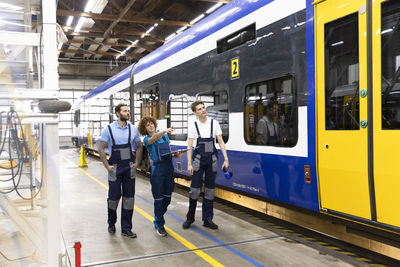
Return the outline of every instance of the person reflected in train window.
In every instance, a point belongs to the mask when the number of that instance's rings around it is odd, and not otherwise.
[[[332,108],[330,106],[326,106],[325,114],[326,114],[325,118],[326,122],[326,130],[334,130],[335,128],[335,124],[332,117]]]
[[[150,156],[152,162],[150,183],[151,181],[151,189],[154,200],[154,219],[153,223],[158,235],[163,236],[167,236],[167,233],[164,227],[165,223],[164,216],[171,201],[171,196],[174,186],[174,169],[172,161],[172,157],[176,157],[180,158],[182,156],[183,152],[171,154],[170,141],[167,134],[171,133],[175,130],[172,127],[162,131],[157,131],[157,122],[155,118],[150,116],[145,116],[140,121],[138,125],[139,132],[145,137],[143,142]]]
[[[263,145],[278,145],[279,143],[279,128],[276,122],[274,122],[274,112],[276,104],[273,102],[269,102],[265,108],[265,114],[258,122],[256,126],[256,144]]]
[[[98,147],[100,158],[108,172],[108,180],[109,186],[107,204],[108,202],[108,233],[115,234],[116,230],[115,225],[117,218],[117,208],[122,194],[121,221],[121,231],[122,235],[131,238],[137,238],[136,233],[132,232],[132,219],[134,203],[136,168],[139,166],[142,155],[142,145],[137,127],[129,123],[130,113],[128,106],[123,103],[119,103],[115,108],[115,114],[119,119],[105,127],[102,133]],[[107,161],[104,149],[108,145],[109,155],[109,160]],[[133,145],[136,145],[136,161],[134,158]]]
[[[189,124],[188,135],[188,144],[187,163],[188,173],[192,178],[189,195],[189,209],[186,216],[186,220],[183,224],[183,229],[188,229],[195,220],[195,213],[197,204],[197,200],[200,194],[203,183],[203,175],[205,175],[204,182],[205,185],[202,209],[202,214],[203,226],[213,229],[218,229],[218,225],[213,222],[213,206],[215,183],[218,166],[218,153],[214,143],[216,138],[218,142],[222,153],[224,157],[224,161],[221,168],[229,168],[229,163],[225,145],[222,136],[222,131],[218,121],[208,118],[204,102],[200,101],[194,101],[191,106],[192,111],[197,117],[194,123]],[[193,154],[193,141],[197,141]]]

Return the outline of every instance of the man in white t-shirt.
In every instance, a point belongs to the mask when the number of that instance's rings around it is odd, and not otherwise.
[[[256,142],[257,144],[266,145],[278,145],[279,143],[279,129],[277,123],[273,122],[274,108],[274,103],[270,102],[266,107],[266,113],[258,122],[256,126]]]
[[[197,200],[201,192],[203,181],[203,174],[205,174],[204,185],[205,183],[204,195],[202,209],[202,214],[203,226],[213,229],[219,228],[213,221],[213,203],[215,186],[215,182],[218,166],[218,153],[214,143],[216,138],[218,142],[222,153],[224,157],[224,162],[221,168],[229,168],[229,163],[225,145],[222,136],[222,132],[218,121],[208,118],[205,106],[202,101],[196,101],[190,106],[197,118],[194,123],[189,124],[188,137],[188,150],[187,154],[188,166],[188,174],[192,175],[192,179],[189,196],[189,208],[186,221],[182,224],[184,229],[188,229],[195,220],[195,212],[197,204]],[[193,141],[196,140],[196,146],[192,156]]]

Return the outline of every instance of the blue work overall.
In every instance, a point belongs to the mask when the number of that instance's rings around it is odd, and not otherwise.
[[[211,120],[211,132],[209,138],[202,138],[196,121],[195,124],[196,130],[198,135],[197,142],[192,158],[193,173],[189,196],[190,196],[189,203],[189,210],[187,214],[187,219],[190,221],[194,221],[196,207],[197,205],[197,200],[201,192],[203,180],[203,174],[205,174],[204,184],[205,182],[204,195],[202,209],[202,221],[212,220],[213,216],[213,205],[216,174],[217,174],[218,158],[217,150],[215,146],[215,140],[213,137],[213,120]]]
[[[172,160],[172,155],[170,154],[171,150],[168,142],[164,136],[162,136],[163,142],[161,143],[157,141],[153,143],[156,147],[155,152],[156,150],[157,155],[152,155],[152,158],[157,158],[157,161],[153,161],[151,173],[151,177],[152,193],[154,200],[154,225],[157,230],[163,228],[165,223],[164,216],[171,201],[171,195],[173,191],[174,185],[174,180],[173,176],[174,170]]]
[[[107,203],[108,201],[108,225],[115,225],[117,218],[117,209],[119,201],[122,195],[121,224],[121,231],[126,232],[132,230],[132,219],[134,203],[136,168],[132,164],[134,161],[134,157],[132,152],[131,139],[131,128],[129,124],[127,124],[129,131],[128,144],[116,145],[110,125],[108,127],[112,142],[112,151],[111,156],[108,161],[110,165],[115,166],[109,172],[108,177],[109,187]],[[121,186],[122,188],[122,193],[121,192]]]

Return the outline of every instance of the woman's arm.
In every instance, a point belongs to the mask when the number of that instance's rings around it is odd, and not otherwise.
[[[173,132],[174,130],[173,128],[169,128],[163,131],[161,131],[155,134],[150,138],[149,137],[148,144],[149,145],[150,145],[160,139],[164,134]]]

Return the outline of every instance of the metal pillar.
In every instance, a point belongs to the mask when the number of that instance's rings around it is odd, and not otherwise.
[[[44,124],[42,133],[43,137],[43,178],[45,182],[44,190],[47,194],[47,262],[48,266],[61,266],[60,257],[62,252],[61,247],[60,207],[60,189],[58,156],[59,154],[59,136],[57,123]],[[43,22],[42,39],[43,89],[48,90],[59,90],[58,77],[58,64],[56,32],[56,2],[53,0],[42,0],[42,18]]]

